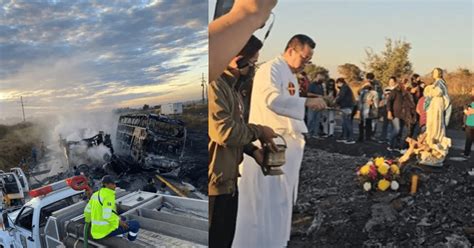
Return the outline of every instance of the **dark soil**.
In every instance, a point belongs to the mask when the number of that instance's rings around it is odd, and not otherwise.
[[[192,184],[202,193],[207,195],[208,189],[208,183],[207,185],[208,178],[207,174],[208,168],[208,125],[207,127],[208,111],[207,104],[200,104],[186,107],[183,112],[183,115],[177,118],[183,119],[186,124],[187,130],[187,139],[180,177],[184,180]]]
[[[207,146],[208,142],[207,127],[206,125],[206,130],[198,130],[194,129],[190,130],[188,128],[188,135],[185,153],[183,160],[182,167],[180,174],[183,180],[188,182],[192,184],[202,193],[207,195],[208,189],[208,178],[207,174],[208,168],[208,153]]]
[[[448,157],[443,168],[433,168],[420,165],[413,159],[403,168],[401,187],[398,192],[392,191],[365,193],[359,184],[355,174],[357,167],[366,163],[371,157],[382,156],[389,158],[398,158],[399,154],[388,152],[386,146],[374,142],[358,143],[351,145],[336,143],[334,137],[323,140],[308,139],[301,171],[298,198],[293,215],[292,236],[288,247],[471,247],[474,243],[474,176],[470,176],[467,172],[474,167],[474,159],[460,162],[451,161]],[[420,176],[418,191],[414,196],[409,194],[409,178],[414,172]],[[453,149],[450,154],[456,156],[461,152]]]

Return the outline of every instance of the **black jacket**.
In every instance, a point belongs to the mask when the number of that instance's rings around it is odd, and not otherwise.
[[[407,90],[403,90],[399,87],[392,90],[389,96],[387,103],[387,111],[392,112],[393,117],[401,119],[405,121],[405,123],[410,124],[414,123],[416,120],[416,107],[411,94]]]
[[[353,108],[354,104],[353,93],[350,87],[346,84],[344,84],[341,88],[339,92],[336,97],[335,101],[338,106],[340,106],[340,108]]]

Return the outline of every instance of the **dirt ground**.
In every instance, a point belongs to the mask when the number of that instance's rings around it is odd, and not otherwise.
[[[192,184],[202,193],[207,195],[208,189],[207,183],[208,179],[207,173],[208,169],[208,128],[207,124],[208,114],[208,109],[207,104],[199,104],[201,105],[191,106],[184,109],[184,113],[182,117],[180,117],[186,124],[188,133],[187,138],[185,154],[183,160],[183,168],[180,175],[184,180]]]
[[[474,176],[469,176],[468,171],[474,168],[474,159],[460,162],[451,161],[449,156],[443,168],[434,168],[418,165],[412,159],[403,170],[400,191],[364,193],[356,178],[356,168],[375,156],[384,156],[388,158],[396,158],[400,154],[388,152],[386,146],[373,142],[359,143],[348,145],[335,142],[334,137],[323,140],[308,139],[300,175],[298,199],[293,212],[292,234],[289,247],[472,247],[474,243]],[[418,192],[413,197],[409,193],[409,178],[412,173],[417,173],[420,177]],[[450,156],[458,156],[461,150],[450,150]]]
[[[193,129],[187,132],[191,134],[188,138],[186,151],[183,160],[183,168],[180,174],[183,180],[188,182],[192,184],[202,193],[207,195],[208,189],[208,178],[207,174],[208,166],[208,152],[207,147],[208,139],[207,130]]]

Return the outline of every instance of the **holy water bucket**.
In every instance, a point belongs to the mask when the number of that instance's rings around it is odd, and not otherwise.
[[[272,152],[268,146],[264,146],[264,164],[262,168],[264,175],[280,175],[284,174],[280,167],[284,165],[286,161],[285,157],[285,153],[287,148],[287,144],[285,139],[280,135],[276,135],[283,141],[283,144],[276,144],[277,150],[276,152]]]

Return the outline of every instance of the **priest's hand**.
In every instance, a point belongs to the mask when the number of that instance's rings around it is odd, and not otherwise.
[[[267,126],[261,126],[261,134],[259,138],[260,141],[262,145],[262,147],[268,147],[272,152],[276,152],[278,150],[276,145],[273,139],[277,137],[277,135],[273,130],[273,129]]]
[[[260,149],[257,149],[254,151],[252,156],[257,163],[261,166],[263,166],[264,160],[264,151],[261,147]]]
[[[306,106],[311,109],[317,111],[325,109],[327,106],[323,98],[307,98],[305,103],[305,107]]]

